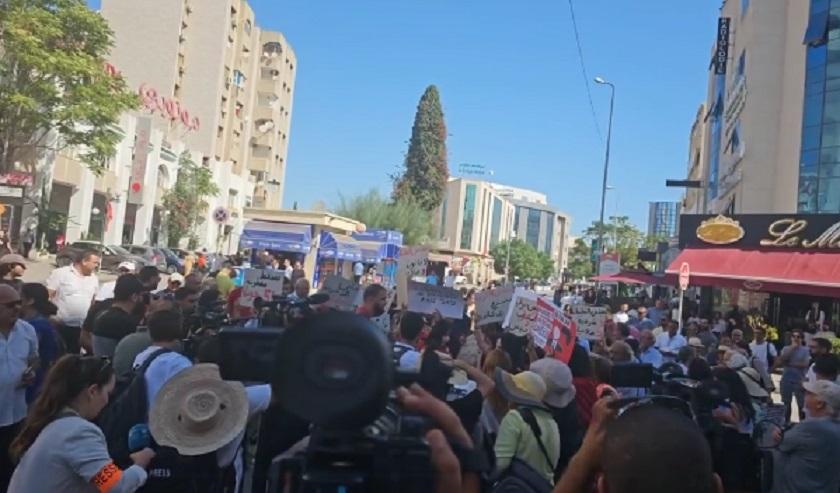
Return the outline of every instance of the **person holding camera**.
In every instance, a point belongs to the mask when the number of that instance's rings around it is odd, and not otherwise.
[[[122,470],[117,467],[109,455],[103,432],[92,421],[108,403],[110,393],[115,385],[114,371],[107,359],[76,355],[67,355],[58,360],[46,377],[42,393],[37,399],[19,434],[10,447],[11,456],[19,461],[8,489],[8,493],[83,493],[94,491],[113,493],[133,493],[147,481],[146,469],[156,454],[150,449],[144,448],[130,455],[134,465]]]

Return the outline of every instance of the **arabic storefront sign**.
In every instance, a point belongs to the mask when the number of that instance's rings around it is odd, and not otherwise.
[[[408,286],[407,305],[409,311],[427,314],[431,314],[437,311],[445,318],[449,318],[458,320],[463,318],[464,310],[464,300],[459,291],[449,288],[416,282],[409,282]]]
[[[578,304],[579,305],[569,305],[570,315],[575,322],[577,327],[577,333],[580,337],[592,340],[602,340],[604,335],[604,327],[607,317],[607,309],[603,307]]]
[[[514,289],[511,285],[490,290],[484,290],[475,294],[476,311],[476,315],[479,325],[484,325],[492,323],[498,323],[503,322],[514,294]]]
[[[681,215],[679,244],[680,248],[692,247],[696,248],[709,247],[728,247],[746,249],[819,251],[840,251],[840,216],[833,214],[746,214],[733,216],[689,215]]]
[[[321,290],[330,296],[330,301],[333,306],[340,310],[353,310],[358,302],[360,288],[359,284],[347,279],[333,275],[327,275],[322,283]]]
[[[276,295],[281,296],[285,274],[283,270],[265,269],[246,269],[244,278],[242,295],[239,302],[242,307],[253,307],[255,298],[261,298],[269,302]]]

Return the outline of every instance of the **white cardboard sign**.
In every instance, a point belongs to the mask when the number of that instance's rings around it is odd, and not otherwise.
[[[514,295],[514,288],[510,285],[489,290],[480,291],[475,294],[476,312],[476,316],[480,325],[503,322],[508,312],[510,304]]]
[[[536,293],[522,288],[518,288],[515,292],[503,324],[507,331],[519,336],[524,336],[532,332],[537,320],[537,299],[538,297]]]
[[[266,301],[271,301],[273,296],[282,294],[285,273],[283,270],[265,269],[246,269],[245,271],[242,294],[239,304],[245,307],[253,307],[254,300],[259,297]]]
[[[608,316],[606,308],[598,306],[592,306],[580,304],[574,305],[568,305],[571,317],[576,323],[578,337],[594,340],[599,340],[604,338],[604,325]]]
[[[358,295],[361,287],[356,283],[350,280],[334,275],[326,276],[320,290],[330,295],[330,303],[335,307],[340,310],[350,311],[354,309],[358,301]]]
[[[409,311],[427,314],[431,314],[437,311],[445,318],[458,319],[462,319],[464,310],[464,301],[460,292],[454,289],[438,286],[415,282],[408,282],[407,306]]]

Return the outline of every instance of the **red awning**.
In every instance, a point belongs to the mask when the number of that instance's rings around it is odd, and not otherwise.
[[[652,274],[640,272],[621,272],[612,276],[608,275],[596,276],[590,279],[591,281],[604,283],[617,282],[630,284],[670,285],[674,283],[673,278],[669,278],[665,276],[659,277]]]
[[[683,250],[665,272],[670,275],[677,275],[682,262],[688,262],[690,269],[690,285],[727,287],[758,291],[800,294],[840,298],[840,253],[789,251],[765,251],[718,248]]]

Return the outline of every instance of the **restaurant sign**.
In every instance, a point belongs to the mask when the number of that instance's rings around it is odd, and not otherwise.
[[[680,221],[680,231],[679,244],[680,248],[721,247],[770,250],[840,251],[840,214],[745,214],[732,216],[716,215],[682,215]]]

